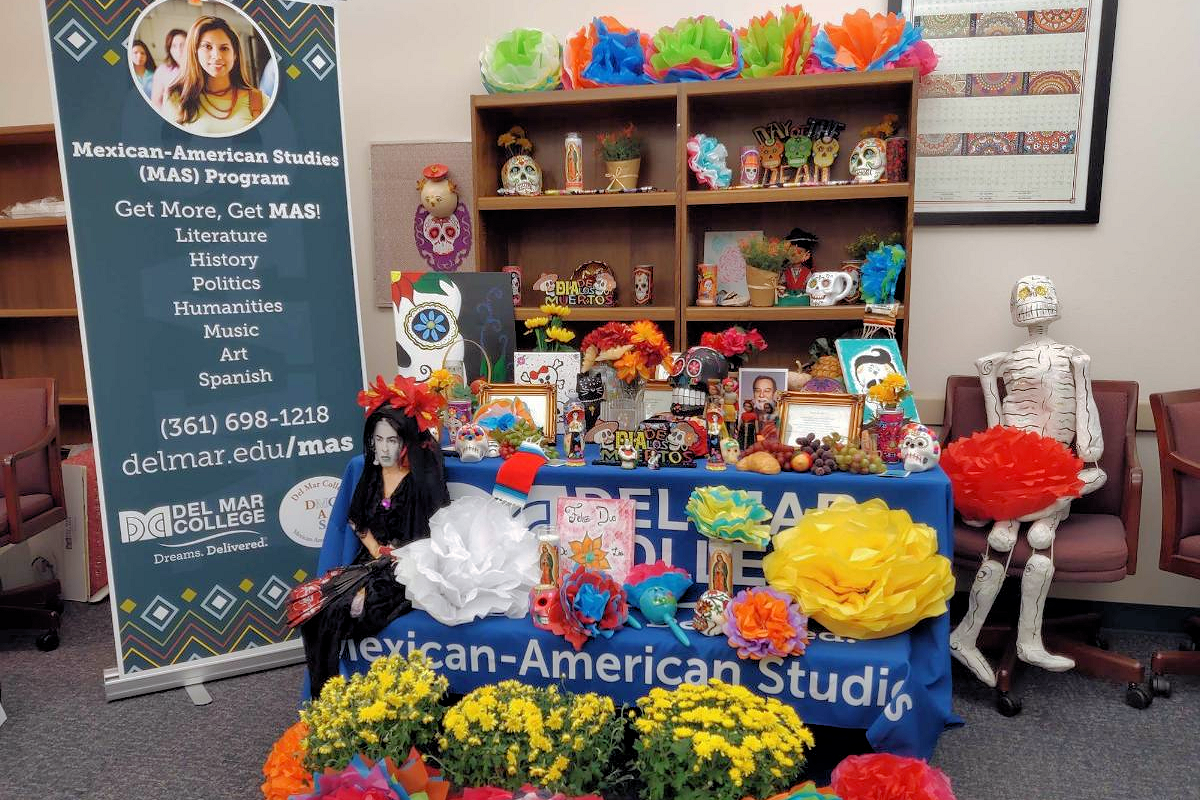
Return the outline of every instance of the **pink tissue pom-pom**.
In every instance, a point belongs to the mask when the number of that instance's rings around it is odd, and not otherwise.
[[[920,76],[928,75],[935,69],[938,63],[938,56],[928,41],[920,40],[902,54],[897,61],[887,65],[886,69],[913,67],[917,69]]]

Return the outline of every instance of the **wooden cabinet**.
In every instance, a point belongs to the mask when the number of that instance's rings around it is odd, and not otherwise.
[[[91,441],[88,399],[66,217],[46,217],[25,219],[0,218],[0,378],[49,376],[57,379],[60,402],[60,440],[64,445]],[[53,125],[0,127],[0,208],[49,196],[63,196]]]
[[[781,238],[797,226],[820,236],[814,259],[816,268],[836,269],[845,256],[845,246],[863,231],[902,232],[910,260],[896,294],[902,304],[896,333],[906,357],[912,263],[913,159],[910,151],[908,183],[712,190],[700,188],[687,166],[686,141],[697,132],[715,136],[727,147],[736,185],[740,146],[754,143],[752,128],[778,119],[803,125],[809,117],[832,118],[846,123],[832,177],[847,179],[849,156],[862,128],[895,113],[913,144],[916,130],[916,74],[908,69],[887,71],[471,97],[474,194],[473,210],[479,270],[496,271],[507,265],[521,265],[525,288],[517,319],[532,317],[543,298],[530,287],[542,272],[568,277],[577,265],[593,259],[607,262],[619,280],[617,308],[577,308],[568,321],[580,333],[609,320],[654,319],[679,348],[698,341],[701,333],[739,323],[758,326],[771,347],[760,363],[785,364],[806,356],[810,342],[822,336],[832,339],[861,327],[864,306],[804,307],[699,307],[695,305],[695,265],[702,260],[705,231],[759,230]],[[598,134],[635,123],[644,137],[640,183],[662,191],[645,193],[508,197],[496,195],[504,155],[495,140],[513,125],[523,125],[535,146],[534,158],[543,169],[545,189],[563,188],[563,139],[569,131],[581,132],[584,143],[584,178],[587,189],[604,187],[604,166],[595,148]],[[635,307],[631,295],[633,266],[655,265],[654,305]]]

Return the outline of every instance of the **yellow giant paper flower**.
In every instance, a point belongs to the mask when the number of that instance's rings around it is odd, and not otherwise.
[[[860,504],[842,500],[825,509],[807,511],[795,527],[779,532],[774,539],[774,551],[763,559],[763,572],[770,586],[794,596],[806,614],[837,635],[861,639],[878,639],[904,632],[923,619],[946,613],[946,603],[955,590],[949,559],[937,553],[937,531],[926,525],[913,522],[907,511],[890,509],[882,500],[876,499]]]

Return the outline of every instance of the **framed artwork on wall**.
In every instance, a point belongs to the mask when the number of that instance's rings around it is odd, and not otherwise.
[[[1099,216],[1117,0],[1082,0],[1072,3],[998,3],[993,0],[889,0],[889,8],[918,25],[940,60],[935,70],[920,80],[917,138],[913,145],[916,224],[1097,223]]]

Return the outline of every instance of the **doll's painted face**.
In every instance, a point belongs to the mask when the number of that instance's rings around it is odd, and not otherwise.
[[[400,441],[398,432],[386,421],[381,419],[377,423],[374,430],[372,441],[377,462],[382,467],[393,467],[397,464],[400,453]]]

